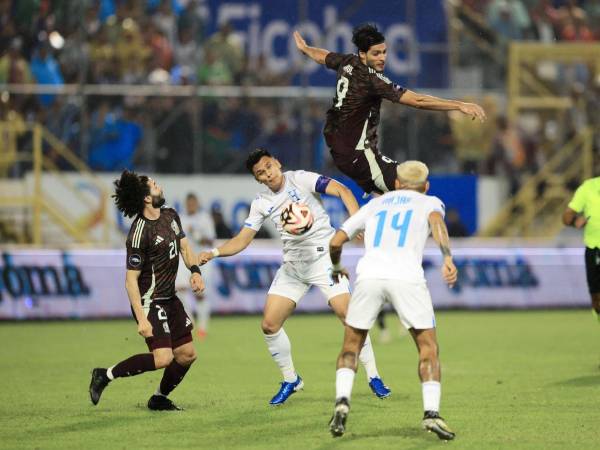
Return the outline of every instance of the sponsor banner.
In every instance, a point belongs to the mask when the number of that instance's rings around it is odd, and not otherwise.
[[[296,68],[302,73],[292,78],[293,84],[301,84],[305,76],[309,85],[334,86],[335,73],[301,55],[298,51],[292,35],[294,30],[298,30],[311,45],[342,53],[355,53],[356,49],[352,42],[353,28],[365,22],[376,23],[380,30],[385,36],[388,49],[385,73],[397,83],[433,88],[446,88],[448,84],[448,33],[445,1],[439,0],[378,0],[366,2],[349,2],[345,0],[282,0],[238,1],[209,0],[201,7],[206,20],[208,36],[215,33],[221,23],[228,22],[235,31],[235,39],[248,57],[250,70],[268,70],[277,74],[288,74]]]
[[[461,246],[454,250],[455,260],[461,274],[455,289],[449,290],[441,280],[440,271],[441,258],[437,249],[433,247],[426,249],[423,265],[435,307],[439,309],[454,308],[480,309],[485,308],[553,308],[590,306],[585,275],[583,248],[521,247],[503,247],[501,243],[496,247],[468,247],[470,240],[464,240]],[[131,314],[124,285],[125,277],[125,250],[77,250],[69,251],[47,250],[4,250],[0,260],[0,319],[89,318],[126,317]],[[281,262],[281,250],[277,244],[253,246],[242,254],[233,257],[216,259],[203,269],[207,286],[207,296],[215,314],[262,312],[267,290]],[[311,289],[297,306],[300,311],[328,311],[327,303],[318,289]],[[362,248],[350,247],[344,253],[344,263],[352,273],[362,253]],[[180,291],[179,297],[188,302],[188,295]]]

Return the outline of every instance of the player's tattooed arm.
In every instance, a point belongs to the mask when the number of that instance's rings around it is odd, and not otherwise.
[[[126,289],[131,306],[138,323],[138,332],[141,336],[146,337],[152,336],[152,326],[148,320],[143,310],[141,296],[139,289],[138,281],[141,271],[137,270],[127,270],[126,275]]]
[[[293,34],[296,44],[297,48],[304,54],[312,59],[316,62],[320,64],[325,64],[325,58],[330,52],[327,50],[315,47],[308,46],[306,42],[299,33],[297,30]]]
[[[220,246],[208,252],[202,252],[199,256],[199,264],[201,265],[205,264],[209,261],[218,256],[221,257],[232,256],[244,250],[253,240],[257,232],[249,227],[243,227],[237,235]]]
[[[440,111],[450,111],[457,110],[465,114],[471,116],[472,120],[479,119],[482,123],[486,118],[486,114],[482,107],[477,104],[445,99],[425,94],[421,94],[408,90],[407,89],[400,98],[400,103],[412,107],[422,109]]]
[[[332,274],[332,278],[335,283],[339,282],[341,277],[349,278],[349,274],[347,270],[341,265],[341,258],[342,250],[343,246],[349,239],[346,233],[342,230],[338,230],[331,240],[330,243],[330,256],[332,263],[333,267]]]
[[[342,201],[348,212],[350,216],[354,214],[359,210],[359,206],[357,201],[354,195],[351,190],[341,183],[331,179],[326,188],[325,193],[329,195],[339,197]]]
[[[450,248],[450,242],[447,228],[441,213],[434,211],[429,216],[429,223],[432,233],[433,238],[438,244],[443,255],[442,276],[445,282],[451,287],[456,283],[458,276],[458,272],[456,267],[454,264]]]

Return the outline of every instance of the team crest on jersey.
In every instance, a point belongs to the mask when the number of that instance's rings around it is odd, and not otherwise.
[[[293,189],[289,191],[288,190],[288,194],[292,200],[292,201],[296,202],[300,202],[301,200],[301,199],[296,189]]]
[[[353,66],[349,64],[345,66],[344,65],[343,69],[347,74],[351,75],[353,70]]]
[[[179,234],[180,232],[179,226],[175,220],[172,220],[171,225],[171,227],[175,233],[175,234]]]

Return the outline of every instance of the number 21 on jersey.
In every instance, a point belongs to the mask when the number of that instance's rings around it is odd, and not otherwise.
[[[378,219],[374,240],[373,247],[380,247],[382,242],[384,232],[386,232],[386,227],[389,227],[387,231],[391,228],[394,232],[398,232],[397,246],[402,248],[405,244],[406,238],[413,210],[408,210],[403,213],[399,212],[391,216],[391,220],[386,221],[388,213],[387,209],[379,212],[376,216]]]
[[[338,81],[337,84],[336,91],[337,101],[335,105],[333,105],[337,108],[341,107],[344,99],[347,93],[349,85],[349,79],[344,76],[341,76]]]

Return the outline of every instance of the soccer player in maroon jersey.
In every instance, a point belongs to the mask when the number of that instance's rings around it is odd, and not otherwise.
[[[380,194],[394,189],[394,183],[398,163],[381,154],[377,147],[377,128],[380,116],[380,107],[382,99],[420,109],[443,111],[458,110],[474,119],[485,120],[485,112],[479,105],[452,100],[448,100],[418,93],[408,90],[394,83],[383,75],[386,58],[386,46],[384,37],[374,25],[366,24],[354,29],[352,42],[358,47],[358,54],[339,54],[324,49],[308,46],[305,41],[298,32],[294,32],[295,43],[300,51],[315,61],[337,72],[336,94],[332,106],[327,112],[324,135],[336,166],[345,174],[357,182],[366,193],[375,193]]]
[[[150,352],[134,355],[107,369],[97,368],[93,369],[89,391],[92,403],[97,404],[104,389],[111,381],[117,378],[132,376],[159,369],[165,369],[158,389],[148,402],[148,408],[154,410],[180,410],[167,396],[181,381],[196,358],[191,332],[193,326],[180,301],[174,293],[180,253],[186,265],[192,272],[190,283],[194,291],[200,292],[205,288],[197,262],[197,256],[193,254],[181,226],[179,216],[173,208],[162,208],[165,201],[162,189],[153,179],[125,170],[114,184],[116,188],[113,197],[118,208],[127,217],[135,217],[126,241],[127,252],[125,285],[134,317],[138,325],[137,331],[145,340]]]

